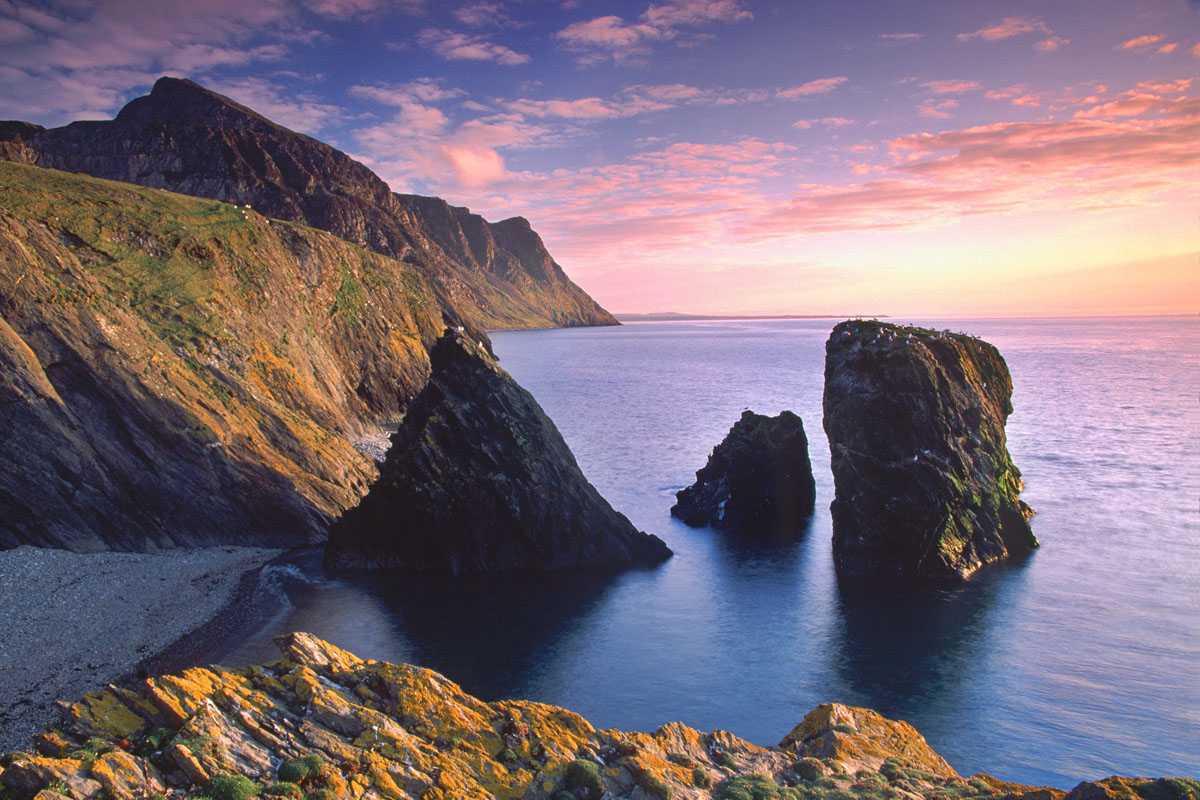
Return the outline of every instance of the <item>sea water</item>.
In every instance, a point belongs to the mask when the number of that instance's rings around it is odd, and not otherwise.
[[[840,584],[833,571],[829,503],[833,497],[828,446],[821,424],[824,346],[834,320],[637,323],[619,327],[494,333],[501,365],[531,392],[561,430],[588,479],[637,526],[664,539],[676,555],[659,567],[598,576],[552,576],[537,580],[350,579],[322,574],[316,558],[275,576],[287,589],[291,604],[249,643],[220,653],[226,664],[273,658],[272,634],[305,629],[365,656],[436,668],[484,699],[525,698],[568,707],[602,728],[651,730],[674,719],[705,731],[722,728],[761,745],[775,744],[816,705],[831,701],[873,708],[888,717],[907,720],[962,774],[985,771],[1007,780],[1064,787],[1110,775],[1200,775],[1200,317],[1160,318],[911,321],[980,336],[1000,348],[1014,379],[1014,410],[1007,427],[1010,452],[1027,481],[1023,497],[1037,512],[1031,524],[1043,547],[1018,563],[989,567],[958,588],[900,589]],[[668,515],[675,497],[746,408],[765,415],[791,409],[805,421],[817,487],[817,512],[796,543],[756,547],[708,529],[690,529]]]

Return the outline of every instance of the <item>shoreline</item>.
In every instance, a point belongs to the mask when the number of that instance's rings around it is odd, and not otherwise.
[[[196,658],[259,624],[278,610],[278,601],[261,579],[264,567],[284,558],[289,551],[228,546],[167,551],[154,554],[105,552],[86,554],[28,546],[0,552],[0,607],[7,609],[0,627],[0,752],[31,747],[31,738],[58,719],[57,700],[76,699],[113,683],[131,686],[148,675],[177,672],[196,663]]]

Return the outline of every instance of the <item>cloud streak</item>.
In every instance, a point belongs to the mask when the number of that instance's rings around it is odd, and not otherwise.
[[[639,60],[651,53],[653,44],[672,41],[682,45],[692,42],[684,34],[684,29],[704,26],[715,23],[732,23],[752,19],[752,14],[737,0],[669,0],[662,4],[652,4],[633,22],[628,22],[619,16],[611,14],[573,23],[556,33],[555,37],[566,49],[578,53],[577,62],[582,66],[595,66],[610,61],[621,64]]]

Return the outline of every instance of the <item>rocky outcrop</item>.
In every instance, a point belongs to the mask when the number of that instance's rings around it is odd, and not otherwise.
[[[405,260],[427,278],[448,323],[465,325],[474,338],[487,342],[485,328],[617,324],[616,320],[569,280],[524,219],[515,218],[494,224],[437,198],[393,194],[385,183],[365,166],[328,145],[282,127],[251,110],[185,79],[161,78],[149,95],[130,101],[112,121],[80,121],[55,130],[18,122],[0,123],[0,157],[249,206],[263,216],[311,225],[383,255]]]
[[[826,344],[824,424],[829,440],[836,493],[832,506],[835,562],[840,575],[872,574],[933,579],[961,580],[988,563],[1038,547],[1027,520],[1033,512],[1017,497],[1023,485],[1006,447],[1005,423],[1011,411],[1011,378],[1004,360],[994,346],[967,335],[861,320],[838,323]]]
[[[598,729],[568,710],[528,701],[481,702],[436,672],[412,666],[365,661],[303,632],[279,638],[282,660],[235,670],[212,667],[147,680],[134,690],[111,687],[64,706],[63,725],[35,738],[37,754],[13,753],[0,760],[0,785],[27,797],[126,800],[156,795],[166,799],[250,797],[459,800],[600,800],[604,798],[703,800],[920,797],[1026,800],[1064,800],[1063,790],[1006,783],[982,774],[964,780],[906,723],[890,721],[868,710],[832,704],[817,708],[775,748],[758,747],[722,730],[706,733],[672,722],[649,734]],[[1069,797],[1155,800],[1159,798],[1194,798],[1200,786],[1188,779],[1112,779],[1096,784],[1081,784]],[[1098,786],[1129,793],[1095,794]]]
[[[448,331],[431,351],[431,379],[410,408],[393,440],[378,480],[359,506],[347,511],[331,530],[325,562],[333,568],[355,570],[405,569],[459,574],[654,563],[671,555],[659,538],[638,531],[605,501],[583,475],[560,433],[530,395],[498,367],[483,349],[458,332]]]
[[[677,501],[670,513],[693,527],[709,526],[744,535],[784,538],[794,537],[814,511],[815,486],[802,419],[787,410],[774,417],[767,417],[747,410],[711,454],[704,468],[696,472],[696,483],[677,493]]]
[[[306,227],[270,221],[243,207],[0,161],[0,452],[0,547],[30,544],[78,550],[139,550],[232,543],[286,546],[324,540],[329,520],[356,503],[378,472],[350,442],[399,414],[428,378],[428,351],[445,325],[427,281],[415,268]]]

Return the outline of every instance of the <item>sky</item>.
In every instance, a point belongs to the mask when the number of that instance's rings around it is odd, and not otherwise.
[[[0,0],[0,117],[57,126],[81,119],[106,119],[164,75],[192,78],[297,131],[328,142],[370,166],[396,191],[436,195],[494,219],[527,217],[569,275],[610,311],[754,314],[883,314],[909,317],[1198,312],[1200,305],[1200,3],[1193,0],[873,0],[629,0]]]

